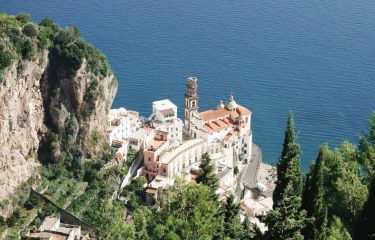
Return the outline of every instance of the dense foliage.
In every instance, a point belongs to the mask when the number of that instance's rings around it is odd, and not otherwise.
[[[302,197],[302,206],[300,199],[302,189],[300,184],[299,159],[295,157],[299,150],[295,144],[295,134],[293,128],[293,118],[289,117],[288,125],[285,137],[283,152],[278,164],[278,181],[274,196],[274,210],[267,215],[266,219],[269,229],[265,237],[269,239],[312,239],[316,240],[325,239],[375,239],[375,230],[374,183],[370,180],[374,179],[375,159],[374,160],[375,112],[369,123],[369,130],[368,134],[360,137],[360,143],[358,148],[346,141],[338,148],[332,150],[325,144],[321,146],[316,161],[312,163],[310,170],[306,175]],[[301,217],[306,211],[307,216],[302,222]]]
[[[302,174],[300,168],[300,147],[296,141],[296,134],[294,128],[294,119],[292,114],[289,115],[287,130],[286,130],[283,149],[277,168],[277,174],[278,178],[276,187],[273,195],[274,209],[267,215],[266,222],[269,228],[267,235],[267,239],[303,239],[301,231],[305,223],[305,211],[301,211],[302,192],[303,188]]]

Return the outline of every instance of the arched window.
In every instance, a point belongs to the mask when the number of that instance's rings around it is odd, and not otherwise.
[[[196,104],[195,101],[192,101],[192,107],[195,107]]]
[[[186,107],[190,106],[189,105],[189,102],[187,98],[186,100]]]

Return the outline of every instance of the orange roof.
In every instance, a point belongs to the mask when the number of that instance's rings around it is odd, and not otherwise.
[[[247,116],[251,115],[251,111],[248,109],[240,105],[237,105],[237,109],[236,109],[239,113],[244,115]]]
[[[154,139],[147,148],[147,151],[153,151],[157,150],[160,146],[164,144],[166,141]]]
[[[157,189],[152,188],[148,188],[147,190],[146,188],[146,192],[152,194],[156,194],[157,190]]]
[[[242,114],[246,116],[249,116],[251,113],[252,112],[248,109],[240,105],[237,105],[237,107],[235,111],[232,111],[226,108],[213,110],[209,110],[204,112],[199,113],[199,115],[203,120],[204,121],[208,121],[213,120],[224,117],[228,117],[230,116],[235,119],[239,117],[240,114]]]
[[[205,124],[204,126],[205,130],[211,133],[211,132],[220,131],[220,130],[228,128],[233,127],[233,121],[232,121],[228,118],[224,118],[226,119],[214,121],[206,123]]]
[[[115,154],[116,161],[117,160],[121,160],[123,158],[123,154],[119,151],[118,150]]]
[[[209,110],[204,112],[199,113],[200,117],[204,120],[202,121],[207,121],[216,119],[227,116],[230,114],[230,111],[225,108],[221,109],[213,110]]]

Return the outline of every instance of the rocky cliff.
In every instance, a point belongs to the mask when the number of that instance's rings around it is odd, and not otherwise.
[[[75,162],[83,157],[89,158],[96,150],[96,141],[104,134],[104,130],[107,123],[106,117],[117,90],[117,81],[112,73],[104,56],[81,38],[77,29],[61,29],[49,19],[45,19],[38,25],[30,22],[26,15],[10,16],[0,13],[0,201],[10,198],[15,189],[33,175],[37,175],[36,168],[42,163],[62,163],[73,166]]]

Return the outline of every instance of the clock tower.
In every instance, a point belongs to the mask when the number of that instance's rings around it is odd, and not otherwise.
[[[191,124],[191,120],[193,113],[198,113],[198,100],[199,96],[197,94],[197,80],[199,80],[195,77],[188,77],[187,80],[187,85],[185,96],[185,129],[190,133]]]

